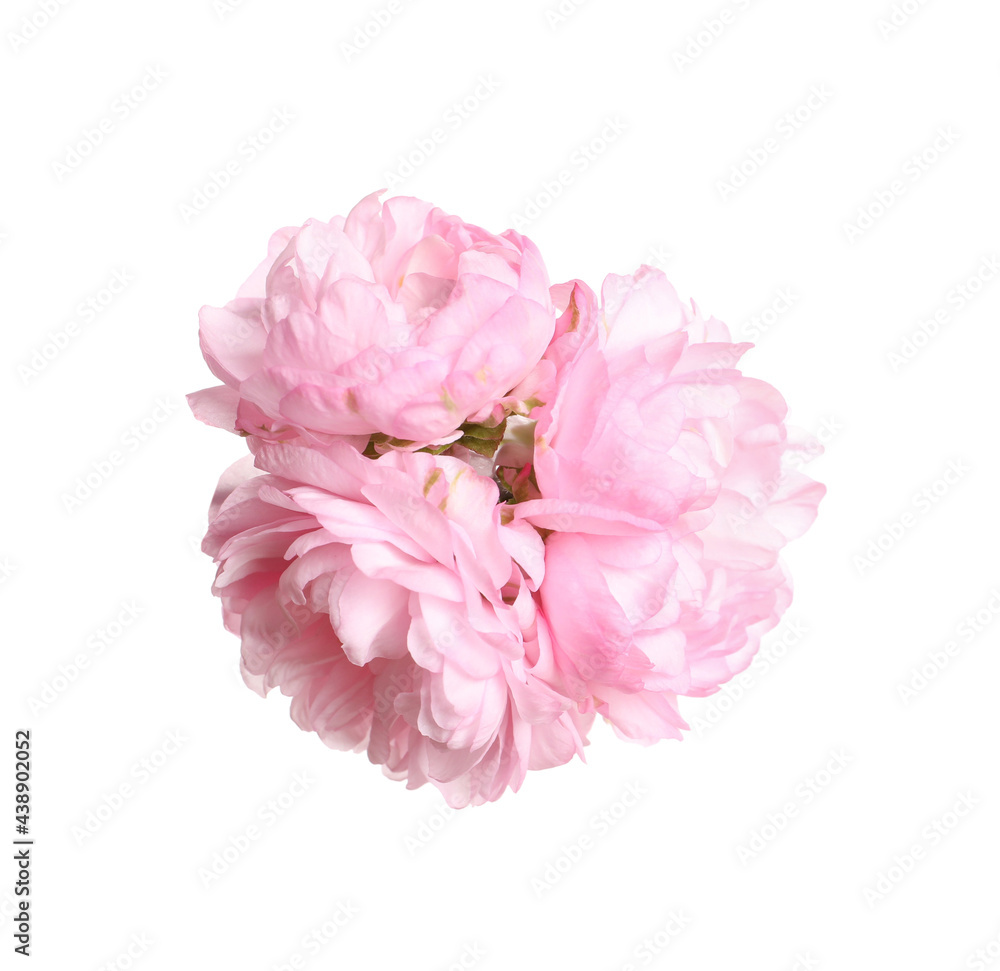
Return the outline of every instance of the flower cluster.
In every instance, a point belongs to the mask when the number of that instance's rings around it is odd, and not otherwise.
[[[538,249],[513,230],[495,236],[416,199],[371,196],[345,217],[277,231],[264,261],[226,307],[201,309],[200,334],[203,357],[222,384],[188,396],[197,418],[245,437],[251,454],[222,475],[202,548],[219,563],[213,591],[222,599],[226,627],[241,638],[243,677],[261,695],[276,686],[292,699],[292,718],[332,747],[360,751],[411,788],[431,781],[453,806],[484,803],[520,787],[528,770],[562,765],[581,752],[597,713],[622,737],[644,743],[682,734],[678,695],[706,696],[746,666],[790,602],[790,583],[778,557],[783,546],[812,523],[824,488],[794,469],[785,402],[772,386],[743,374],[738,365],[750,344],[733,342],[724,324],[683,303],[662,273],[645,266],[632,276],[608,276],[599,296],[579,280],[552,287]]]

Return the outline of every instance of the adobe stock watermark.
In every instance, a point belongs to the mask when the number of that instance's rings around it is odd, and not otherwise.
[[[124,293],[135,280],[135,272],[123,267],[114,270],[101,287],[78,302],[75,309],[75,315],[56,330],[48,332],[44,341],[31,350],[27,358],[18,365],[17,371],[23,385],[27,386],[53,363],[84,332],[83,328],[92,323]]]
[[[916,359],[929,344],[934,340],[953,322],[954,318],[974,302],[997,276],[1000,269],[1000,257],[993,253],[981,259],[974,270],[953,287],[948,290],[939,306],[920,319],[917,325],[902,340],[897,349],[888,352],[887,359],[893,372],[898,372],[902,367]]]
[[[293,775],[291,782],[277,795],[261,805],[253,816],[253,820],[236,833],[230,836],[224,845],[214,851],[210,859],[197,869],[197,875],[203,889],[207,889],[217,883],[241,861],[255,844],[261,840],[281,819],[286,818],[288,813],[315,784],[316,780],[304,772],[298,772]]]
[[[578,10],[587,4],[590,0],[560,0],[560,2],[547,8],[545,12],[545,18],[550,28],[554,29],[561,26],[570,20]]]
[[[297,117],[287,106],[274,109],[263,124],[240,140],[233,154],[218,166],[209,171],[206,178],[199,184],[188,200],[178,204],[179,213],[184,223],[188,224],[203,214],[263,152],[267,151],[288,128]]]
[[[436,809],[418,824],[414,831],[405,837],[404,844],[412,857],[436,838],[456,816],[458,810],[441,801]]]
[[[844,223],[842,227],[848,243],[852,245],[865,236],[895,205],[897,201],[905,196],[911,186],[917,183],[935,167],[939,162],[958,142],[961,136],[951,125],[939,127],[927,144],[909,157],[903,164],[900,172],[887,183],[877,189],[869,199],[858,207],[854,220]]]
[[[348,39],[341,42],[340,48],[346,62],[350,64],[373,44],[396,19],[403,11],[408,4],[402,0],[389,0],[384,6],[372,10],[364,22],[357,27]]]
[[[131,425],[120,436],[115,446],[104,456],[92,462],[90,469],[78,477],[72,486],[61,494],[62,506],[69,515],[75,513],[108,482],[128,460],[156,435],[160,429],[178,410],[179,404],[171,398],[164,396],[156,399],[153,409],[145,416]]]
[[[213,0],[213,9],[216,14],[219,21],[222,21],[244,7],[245,0]]]
[[[115,956],[99,966],[95,971],[130,971],[142,958],[146,956],[155,943],[148,933],[140,932],[134,934],[126,945],[119,950]]]
[[[744,866],[759,858],[792,824],[808,806],[832,784],[855,759],[851,754],[840,750],[832,750],[823,766],[798,784],[780,807],[768,813],[765,820],[757,826],[736,849],[737,857]]]
[[[116,643],[145,611],[145,606],[133,599],[120,601],[113,618],[85,638],[84,647],[69,660],[59,664],[57,668],[26,701],[29,711],[33,715],[39,715],[56,703],[91,667],[92,663]]]
[[[165,736],[157,746],[131,764],[124,779],[110,791],[102,791],[100,801],[69,829],[77,847],[81,847],[92,839],[150,782],[159,775],[161,771],[181,750],[191,740],[179,730],[168,730]]]
[[[17,568],[8,556],[0,557],[0,587],[6,584],[17,572]]]
[[[789,287],[783,287],[778,289],[766,307],[743,322],[740,326],[736,336],[744,340],[756,342],[775,327],[783,317],[789,313],[797,304],[801,296]]]
[[[408,179],[434,155],[440,147],[444,145],[489,101],[502,86],[502,82],[491,74],[481,74],[468,94],[453,102],[445,111],[442,118],[423,135],[415,139],[411,147],[398,155],[395,167],[383,171],[383,184],[390,190],[394,190]]]
[[[722,7],[713,15],[703,20],[699,28],[685,37],[683,48],[673,53],[674,64],[680,74],[692,65],[729,30],[743,12],[748,11],[754,0],[734,0],[731,4]]]
[[[878,872],[872,882],[864,887],[863,896],[870,910],[882,902],[904,882],[928,856],[929,850],[937,847],[954,832],[981,802],[980,798],[970,791],[959,793],[950,808],[940,816],[934,818],[921,829],[919,838],[906,849],[894,854],[888,866]]]
[[[894,37],[904,28],[909,25],[914,17],[921,12],[930,0],[902,0],[893,3],[891,8],[877,21],[876,25],[883,40],[888,40]]]
[[[23,15],[15,28],[8,31],[8,41],[14,54],[18,54],[46,29],[55,18],[61,13],[63,8],[69,4],[72,0],[40,0],[30,14]]]
[[[967,647],[971,646],[994,622],[1000,613],[1000,587],[994,587],[989,591],[990,597],[982,606],[967,615],[957,626],[953,635],[937,648],[929,652],[921,663],[912,668],[908,677],[897,685],[897,695],[906,706],[937,679]]]
[[[548,862],[540,873],[532,878],[531,885],[538,899],[553,889],[596,845],[596,841],[611,832],[618,824],[648,793],[648,789],[638,783],[630,783],[615,801],[590,817],[586,830],[570,842],[562,845],[558,854]]]
[[[968,954],[962,967],[977,971],[983,971],[1000,960],[1000,933],[997,933],[994,937]]]
[[[628,130],[628,124],[620,115],[606,117],[602,128],[593,137],[582,142],[572,151],[567,162],[550,178],[544,181],[539,189],[524,200],[523,208],[510,214],[511,227],[521,233],[543,215],[568,188],[575,184],[579,177],[586,173]]]
[[[689,718],[690,725],[697,737],[702,737],[733,711],[774,667],[782,661],[808,634],[808,629],[800,619],[786,616],[777,628],[765,635],[765,641],[755,655],[751,663],[745,670],[722,685],[720,690],[706,699],[709,703],[699,714]]]
[[[631,951],[628,959],[619,967],[619,971],[636,971],[640,968],[647,967],[659,958],[663,953],[695,920],[684,909],[676,908],[669,911],[664,919],[639,942]]]
[[[81,167],[107,139],[145,103],[153,92],[160,88],[169,75],[160,64],[146,67],[145,72],[139,80],[113,98],[106,113],[91,125],[84,127],[77,137],[65,148],[60,158],[52,160],[51,167],[58,182],[62,182]]]
[[[821,967],[820,960],[809,952],[799,952],[794,955],[793,962],[787,969],[787,971],[815,971]]]
[[[457,958],[446,966],[441,968],[440,971],[469,971],[479,965],[487,955],[487,949],[475,941],[464,945]]]
[[[270,971],[301,971],[313,959],[320,955],[360,913],[358,906],[349,899],[336,903],[327,913],[322,921],[305,932],[299,940],[295,949],[284,960],[270,964]]]
[[[910,506],[897,517],[883,523],[881,531],[869,541],[864,551],[853,556],[853,563],[860,576],[864,576],[890,553],[929,513],[937,507],[968,474],[970,470],[964,459],[952,459],[939,476],[911,496]]]
[[[31,869],[30,850],[26,845],[22,845],[13,852],[14,870],[16,881],[13,888],[18,897],[13,918],[14,924],[12,936],[16,942],[13,949],[15,953],[30,957],[32,919],[35,913],[30,910],[30,897]]]
[[[657,269],[664,270],[666,269],[674,257],[674,254],[666,244],[660,243],[655,243],[650,246],[642,263]]]
[[[826,83],[812,85],[807,97],[778,118],[771,133],[746,151],[739,161],[732,165],[727,178],[717,180],[715,187],[723,201],[728,201],[749,183],[752,177],[764,168],[773,157],[813,120],[818,113],[833,99],[833,93]]]

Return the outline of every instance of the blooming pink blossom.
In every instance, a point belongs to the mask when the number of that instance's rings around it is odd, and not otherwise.
[[[454,807],[497,799],[506,788],[519,789],[527,770],[558,765],[580,753],[592,717],[545,683],[554,662],[548,628],[534,595],[544,574],[544,547],[538,532],[526,523],[501,514],[496,484],[457,458],[398,450],[370,460],[342,441],[325,448],[264,444],[258,448],[257,465],[270,471],[245,478],[245,469],[223,478],[203,548],[219,562],[214,591],[222,598],[226,627],[241,637],[243,677],[261,695],[276,686],[292,698],[291,715],[301,728],[314,731],[332,748],[362,750],[392,778],[406,779],[411,788],[431,781]]]
[[[245,436],[251,453],[220,478],[203,547],[219,563],[213,590],[222,600],[225,625],[240,638],[242,676],[261,695],[276,687],[292,698],[291,717],[333,748],[363,751],[392,778],[437,786],[452,806],[484,803],[521,786],[528,770],[562,765],[581,753],[595,714],[601,714],[621,737],[645,743],[683,734],[679,697],[709,695],[746,666],[791,602],[791,587],[779,553],[812,523],[825,489],[797,470],[817,442],[797,440],[785,424],[787,405],[773,386],[743,374],[741,360],[752,345],[734,341],[724,324],[681,302],[663,274],[646,266],[632,276],[608,275],[599,297],[581,280],[551,287],[536,247],[512,230],[495,236],[415,199],[372,195],[345,217],[281,230],[272,237],[267,257],[226,307],[201,309],[202,354],[223,385],[188,396],[197,418]]]
[[[537,411],[533,454],[534,496],[515,506],[516,516],[546,531],[546,575],[538,593],[555,640],[557,666],[566,678],[561,690],[607,717],[622,735],[643,741],[679,735],[686,726],[677,710],[676,695],[708,695],[750,662],[763,633],[773,627],[790,602],[790,583],[777,557],[782,547],[811,524],[825,489],[790,466],[796,453],[785,426],[786,405],[774,387],[743,375],[736,365],[750,345],[733,343],[724,324],[683,305],[662,273],[645,267],[633,277],[609,276],[603,289],[601,310],[577,285],[574,301],[580,314],[576,353],[563,365],[558,395]]]
[[[380,204],[376,193],[361,201],[347,217],[280,230],[270,240],[267,258],[225,308],[203,307],[200,316],[200,344],[209,367],[224,384],[189,396],[195,415],[208,423],[266,440],[322,444],[345,438],[363,448],[372,435],[381,451],[386,442],[413,448],[457,440],[462,424],[497,424],[510,412],[523,411],[550,367],[538,365],[553,335],[554,318],[546,269],[534,244],[512,230],[497,236],[413,198],[397,197]]]

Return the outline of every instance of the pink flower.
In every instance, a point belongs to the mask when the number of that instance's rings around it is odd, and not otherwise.
[[[554,316],[545,266],[534,244],[510,229],[498,237],[414,198],[397,197],[380,204],[376,193],[360,202],[347,217],[280,230],[271,238],[267,258],[224,308],[203,307],[200,316],[201,349],[210,368],[224,384],[188,396],[193,410],[202,421],[264,440],[324,444],[343,438],[363,449],[373,434],[380,452],[387,443],[413,448],[454,441],[464,423],[496,425],[510,412],[525,412],[534,402],[526,403],[552,367],[538,365],[553,335]]]
[[[227,628],[240,637],[243,679],[262,695],[276,687],[292,698],[292,719],[334,748],[363,751],[389,775],[415,788],[430,781],[454,807],[487,802],[521,786],[529,770],[564,764],[581,752],[595,714],[602,714],[622,737],[646,743],[683,734],[679,697],[709,695],[746,666],[790,603],[792,587],[779,559],[782,548],[810,526],[825,489],[798,471],[806,448],[815,455],[818,442],[794,440],[785,424],[786,405],[774,387],[742,374],[741,359],[752,344],[734,342],[724,324],[682,303],[662,273],[644,266],[633,276],[607,276],[600,299],[580,280],[552,287],[534,244],[512,231],[495,236],[413,198],[380,202],[368,196],[346,217],[280,230],[270,241],[267,257],[226,307],[201,309],[202,354],[223,385],[188,396],[199,419],[246,436],[251,455],[227,471],[219,482],[203,547],[219,563],[215,584]]]
[[[256,462],[270,472],[245,478],[246,468],[223,478],[203,548],[220,563],[214,590],[222,598],[226,627],[241,638],[244,680],[262,694],[276,686],[293,698],[291,715],[302,729],[314,731],[332,748],[362,750],[392,778],[406,779],[410,788],[432,781],[454,807],[496,800],[507,788],[518,789],[528,770],[563,764],[580,752],[592,717],[546,684],[554,666],[549,632],[534,595],[544,574],[543,543],[534,528],[501,512],[496,484],[459,459],[401,450],[368,459],[344,442],[324,448],[262,444]]]
[[[763,633],[774,626],[791,600],[790,585],[777,557],[782,547],[812,523],[825,488],[792,468],[797,454],[784,425],[786,403],[772,386],[743,375],[736,365],[750,345],[733,343],[724,324],[683,305],[662,273],[644,266],[634,277],[609,276],[603,287],[602,310],[579,283],[570,304],[577,309],[575,352],[561,364],[559,394],[537,411],[533,455],[534,497],[515,505],[516,517],[546,531],[545,576],[538,593],[553,634],[563,692],[607,717],[621,735],[643,741],[679,735],[686,726],[677,710],[676,695],[708,695],[750,662]],[[565,290],[559,294],[562,307],[571,297]]]

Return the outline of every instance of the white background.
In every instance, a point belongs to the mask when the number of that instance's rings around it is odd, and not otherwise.
[[[9,672],[0,680],[8,767],[0,791],[13,792],[13,730],[30,727],[33,740],[33,960],[35,968],[269,968],[546,969],[944,969],[988,966],[1000,951],[996,653],[1000,591],[996,505],[1000,283],[982,261],[998,257],[998,8],[985,0],[909,0],[892,28],[892,2],[588,0],[557,24],[544,3],[405,0],[362,51],[344,48],[385,3],[179,0],[168,4],[63,1],[54,17],[17,0],[4,6],[0,84],[5,96],[2,201],[4,488],[0,595]],[[437,792],[388,781],[363,756],[333,752],[294,726],[279,693],[261,701],[238,679],[238,649],[209,590],[214,566],[197,549],[215,479],[244,445],[190,418],[182,394],[214,383],[197,352],[197,308],[230,300],[277,227],[335,215],[392,180],[412,152],[417,162],[394,187],[498,232],[516,222],[539,244],[555,281],[661,265],[680,291],[757,343],[743,366],[785,393],[794,422],[827,440],[809,472],[829,486],[816,526],[788,552],[796,599],[741,690],[683,706],[694,729],[684,742],[632,747],[596,724],[587,762],[530,775],[521,792],[445,820]],[[208,887],[198,874],[253,824],[260,836]],[[117,449],[124,459],[72,510],[65,499]],[[79,308],[118,272],[132,281],[96,315]],[[723,184],[770,137],[773,153],[735,192]],[[0,885],[4,967],[12,945],[10,862]],[[94,639],[126,605],[139,616],[100,652]],[[248,143],[277,110],[295,117],[259,151]],[[234,158],[240,171],[199,210],[197,194]],[[904,699],[903,687],[927,664],[927,686]],[[13,803],[3,799],[2,839],[13,838]],[[88,151],[87,132],[108,117],[101,142]],[[563,169],[569,173],[556,200],[544,194]],[[429,158],[419,147],[436,127],[443,130]],[[269,800],[291,805],[269,826]]]

